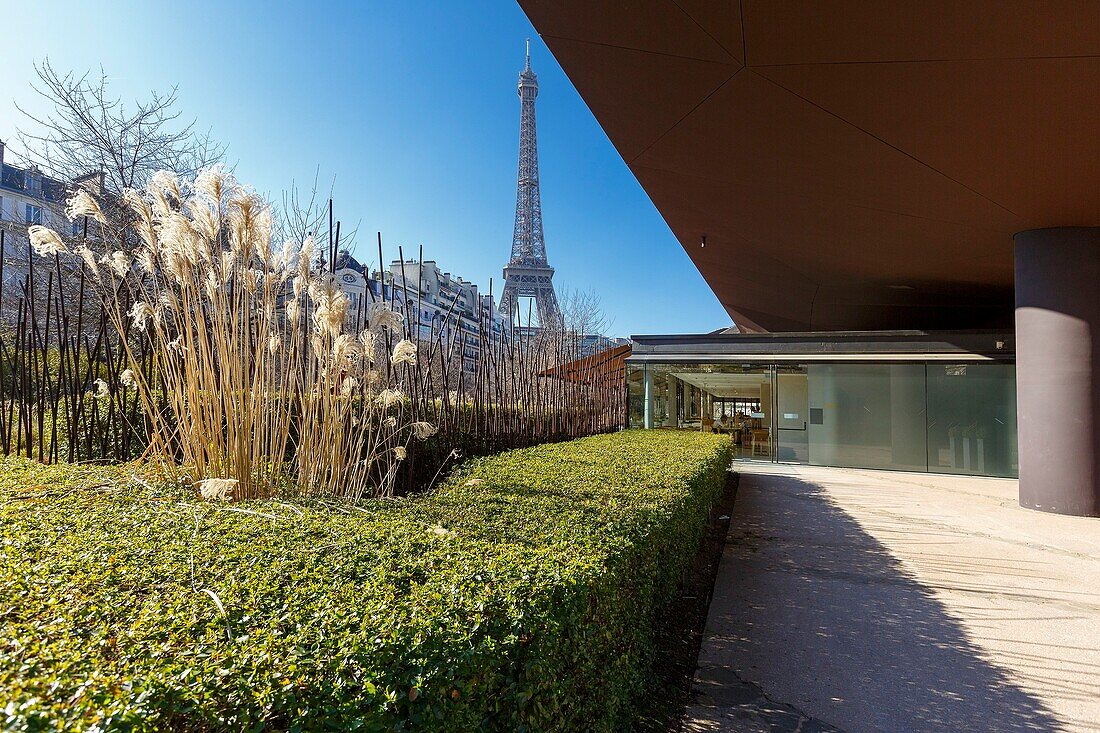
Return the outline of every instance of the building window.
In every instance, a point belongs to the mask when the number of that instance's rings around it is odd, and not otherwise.
[[[25,208],[26,222],[28,224],[42,224],[42,210],[40,206],[30,204],[26,204]]]
[[[0,221],[5,220],[5,209],[4,198],[0,195]]]

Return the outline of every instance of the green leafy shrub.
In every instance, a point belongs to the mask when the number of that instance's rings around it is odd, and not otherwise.
[[[664,431],[632,431],[512,451],[471,462],[432,493],[407,500],[373,500],[363,503],[258,501],[226,504],[200,502],[186,489],[163,488],[134,477],[132,467],[45,466],[12,458],[0,463],[0,712],[5,730],[101,730],[616,731],[630,728],[635,703],[649,686],[655,615],[670,597],[695,551],[712,502],[719,495],[730,456],[727,440],[707,434]]]

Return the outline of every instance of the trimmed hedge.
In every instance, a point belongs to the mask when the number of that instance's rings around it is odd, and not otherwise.
[[[51,467],[11,458],[0,464],[0,712],[5,730],[97,730],[617,731],[631,727],[637,700],[650,689],[655,615],[670,598],[698,545],[710,508],[722,488],[731,453],[728,440],[702,433],[631,431],[514,451],[470,462],[433,493],[416,498],[351,504],[269,501],[222,505],[199,502],[182,490],[157,488],[131,478],[132,468]]]

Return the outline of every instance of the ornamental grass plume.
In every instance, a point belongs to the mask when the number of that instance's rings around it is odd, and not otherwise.
[[[91,249],[83,245],[79,245],[73,249],[73,253],[81,258],[87,271],[97,280],[99,279],[99,264],[94,253]]]
[[[59,234],[55,231],[40,225],[33,225],[28,228],[28,236],[31,246],[37,255],[45,257],[68,252],[68,250]]]
[[[110,267],[117,277],[124,278],[129,272],[132,266],[131,260],[125,253],[120,250],[116,250],[108,256],[105,256],[102,262]]]
[[[405,396],[398,390],[387,388],[378,394],[376,401],[385,411],[393,406],[401,403]]]
[[[403,339],[396,344],[391,355],[391,362],[394,365],[407,364],[415,364],[417,357],[417,345],[409,339]]]
[[[216,500],[227,501],[233,498],[233,493],[236,489],[238,485],[238,480],[230,478],[209,478],[196,482],[201,498],[208,500]]]
[[[66,215],[72,221],[87,217],[104,225],[108,222],[99,205],[86,189],[80,188],[67,200]]]
[[[127,315],[129,316],[134,327],[141,331],[145,331],[147,327],[147,320],[155,315],[155,311],[153,307],[147,303],[139,301],[134,303],[130,311]]]
[[[384,329],[394,332],[400,332],[403,326],[404,318],[402,314],[389,307],[385,303],[379,302],[375,302],[368,308],[367,315],[367,319],[371,326],[380,329]]]

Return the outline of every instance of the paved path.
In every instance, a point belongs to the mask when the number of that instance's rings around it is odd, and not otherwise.
[[[807,467],[740,464],[741,482],[707,624],[686,731],[1094,731],[1100,731],[1100,520],[1063,517],[1024,510],[1016,504],[1016,481]]]

